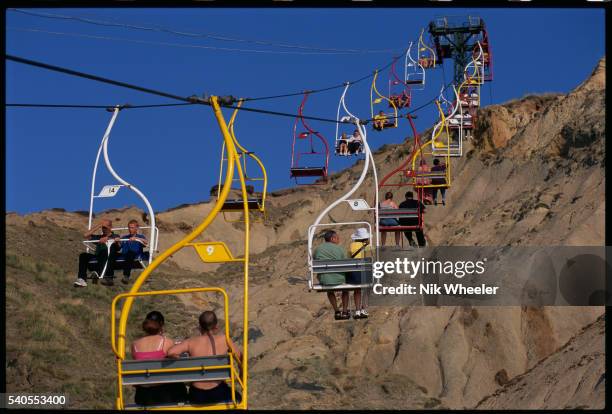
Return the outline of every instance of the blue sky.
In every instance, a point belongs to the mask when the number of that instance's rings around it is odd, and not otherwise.
[[[184,31],[336,49],[404,49],[434,17],[445,15],[479,15],[486,23],[493,52],[495,80],[482,90],[482,104],[500,103],[532,93],[567,92],[582,82],[605,52],[604,12],[600,9],[316,9],[133,9],[36,9],[32,11],[147,26],[158,26]],[[241,42],[212,40],[115,27],[98,26],[71,20],[41,18],[7,10],[6,53],[185,96],[202,93],[248,97],[266,96],[330,86],[364,76],[391,61],[392,53],[306,55],[215,50],[130,42],[125,40],[254,50],[297,51]],[[6,108],[6,210],[24,213],[57,207],[69,210],[88,210],[93,161],[111,114],[102,109],[34,109]],[[110,139],[109,151],[114,170],[145,193],[156,211],[208,199],[209,188],[217,183],[221,137],[210,107],[189,107],[122,110]],[[6,102],[11,103],[139,104],[170,102],[166,99],[6,61]],[[272,190],[294,186],[289,176],[293,119],[243,112],[237,117],[236,132],[239,140],[250,150],[258,153],[267,167]],[[311,96],[303,114],[335,119],[341,88]],[[346,102],[352,112],[363,118],[369,118],[370,81],[365,81],[349,89]],[[372,147],[400,142],[411,133],[405,119],[398,128],[368,135]],[[427,89],[413,94],[414,107],[437,96],[444,79],[441,69],[430,74]],[[248,103],[253,108],[296,113],[302,97]],[[97,203],[97,210],[134,205],[143,206],[136,196],[124,190],[119,196]],[[335,124],[310,121],[311,126],[333,143]],[[423,131],[435,121],[432,107],[418,113],[417,127]],[[124,39],[123,41],[80,37],[27,31],[22,29]],[[98,172],[98,188],[114,182],[103,166]],[[331,172],[347,167],[352,162],[330,156]],[[445,67],[446,82],[450,79],[451,67]],[[384,90],[385,72],[378,88]]]

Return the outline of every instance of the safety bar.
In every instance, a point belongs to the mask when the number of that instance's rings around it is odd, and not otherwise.
[[[229,307],[228,296],[226,292],[223,288],[211,287],[206,288],[198,288],[178,289],[154,291],[130,293],[125,293],[117,295],[113,300],[111,306],[111,345],[113,352],[118,359],[124,360],[123,353],[120,353],[116,344],[116,305],[119,300],[131,297],[170,295],[174,295],[205,292],[214,292],[221,293],[224,298],[225,336],[229,347],[230,342],[229,331]],[[125,341],[125,336],[123,336]]]

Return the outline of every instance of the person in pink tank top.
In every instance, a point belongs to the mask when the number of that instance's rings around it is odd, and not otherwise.
[[[168,350],[175,344],[173,340],[163,335],[164,316],[159,312],[155,311],[148,313],[142,325],[142,327],[146,335],[138,339],[132,343],[131,352],[133,360],[141,360],[166,359]],[[182,383],[169,383],[171,384],[152,385],[148,386],[144,385],[135,386],[136,390],[135,395],[135,404],[147,406],[169,403],[184,402],[187,396],[186,386]]]

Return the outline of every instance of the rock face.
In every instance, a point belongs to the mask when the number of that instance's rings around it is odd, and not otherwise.
[[[253,223],[250,280],[250,408],[352,408],[511,408],[521,398],[527,408],[599,407],[603,390],[596,373],[603,370],[603,340],[580,329],[595,322],[601,332],[603,307],[556,307],[534,308],[508,307],[373,307],[367,320],[335,322],[325,295],[307,293],[306,230],[321,210],[345,192],[361,172],[362,165],[359,161],[353,167],[334,175],[326,186],[302,187],[269,194],[267,221]],[[604,241],[604,113],[605,63],[602,59],[590,78],[567,95],[532,96],[482,109],[464,158],[452,161],[453,180],[446,206],[430,207],[425,216],[425,233],[431,245],[602,245]],[[27,215],[7,214],[7,254],[53,264],[65,272],[60,282],[68,289],[73,279],[80,238],[88,217],[58,210]],[[191,250],[177,252],[163,269],[163,279],[173,286],[198,286],[216,283],[227,288],[231,299],[230,325],[234,339],[240,337],[242,284],[235,264],[204,266]],[[212,202],[174,208],[157,214],[161,251],[186,235],[212,208]],[[236,257],[243,253],[241,223],[226,223],[220,216],[200,239],[225,241]],[[374,155],[381,178],[405,159],[408,145],[385,146]],[[37,269],[7,270],[7,280],[17,293],[23,284],[35,285]],[[6,381],[10,392],[29,389],[23,377],[34,363],[10,371]],[[99,215],[123,223],[143,215],[140,209],[111,210]],[[364,220],[344,205],[330,213],[330,222]],[[373,205],[373,182],[371,176],[353,198],[366,198]],[[16,351],[20,333],[7,321],[7,344]],[[108,360],[106,375],[112,375],[112,357],[104,340],[88,345],[99,348]],[[214,302],[199,302],[183,301],[192,314]],[[112,406],[112,387],[107,395],[99,395],[99,406]],[[575,376],[566,376],[561,367],[576,362]],[[106,319],[107,302],[94,311]],[[570,341],[582,346],[559,348]],[[342,229],[341,238],[346,241],[350,231]],[[586,374],[586,367],[593,367],[594,374]],[[10,309],[19,315],[19,305]],[[54,243],[37,243],[48,238]],[[79,407],[89,407],[84,400]]]
[[[502,388],[479,402],[476,408],[491,409],[604,409],[605,405],[605,342],[605,318],[602,316],[584,329],[561,348],[537,364],[527,372],[516,377]]]

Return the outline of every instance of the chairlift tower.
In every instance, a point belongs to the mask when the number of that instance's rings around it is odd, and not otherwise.
[[[479,42],[485,54],[485,80],[492,80],[492,74],[490,71],[490,57],[488,37],[484,22],[480,17],[472,16],[448,16],[436,18],[430,22],[428,30],[433,40],[438,62],[443,65],[444,59],[452,59],[454,63],[453,81],[456,86],[463,82],[465,68],[473,58],[473,53]]]

